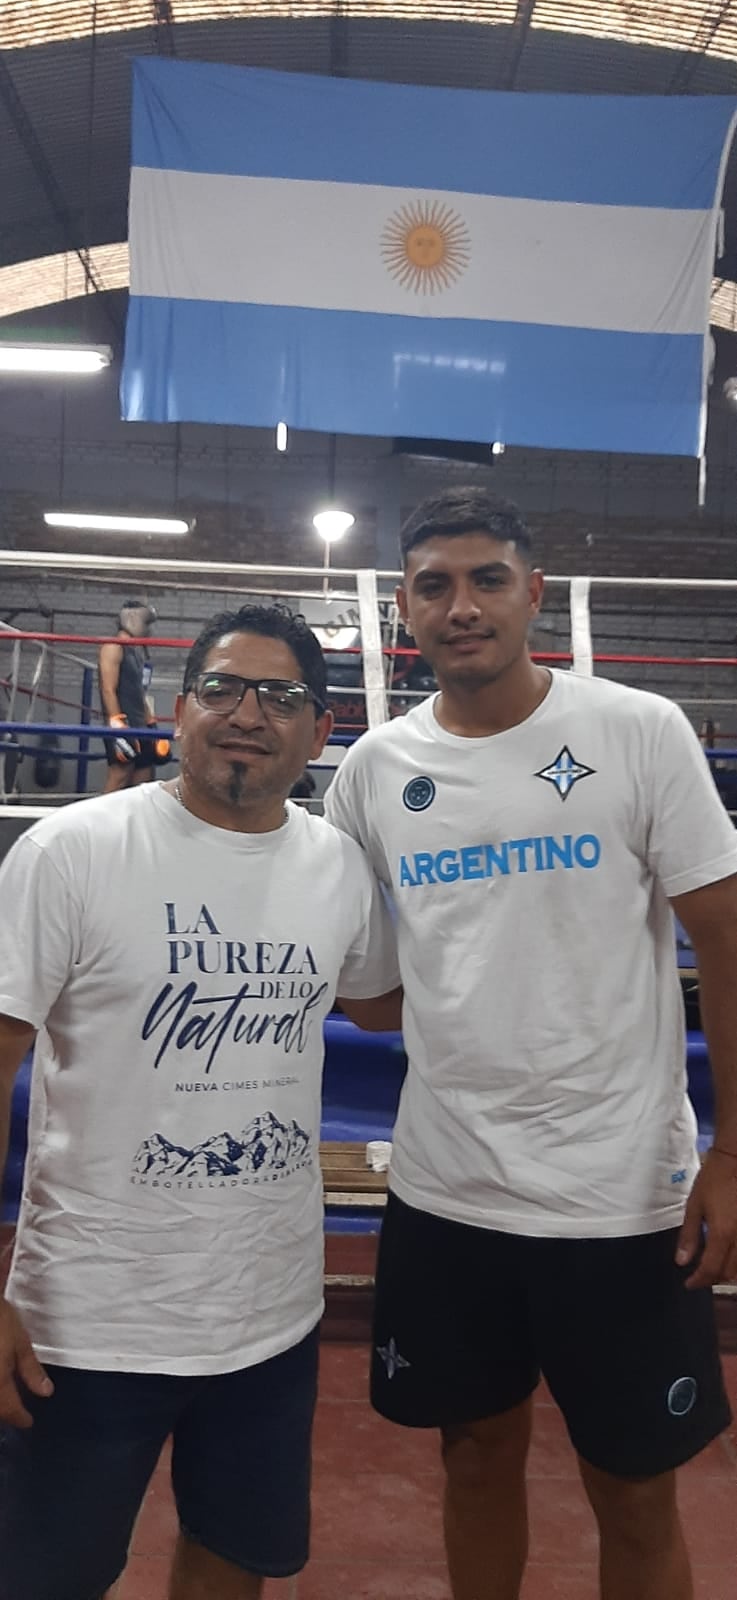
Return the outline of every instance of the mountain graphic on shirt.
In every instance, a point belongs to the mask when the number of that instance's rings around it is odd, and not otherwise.
[[[310,1136],[292,1119],[287,1126],[270,1111],[253,1119],[237,1138],[227,1131],[212,1136],[191,1149],[173,1143],[158,1131],[142,1142],[133,1159],[133,1175],[149,1179],[193,1177],[242,1176],[269,1170],[282,1170],[303,1156],[310,1144]]]
[[[294,1119],[286,1126],[277,1119],[273,1113],[269,1112],[254,1119],[241,1136],[243,1154],[250,1170],[256,1172],[263,1167],[282,1168],[303,1154],[309,1144],[309,1136],[300,1128]]]

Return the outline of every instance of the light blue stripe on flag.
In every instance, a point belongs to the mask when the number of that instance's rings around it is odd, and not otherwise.
[[[273,427],[286,416],[294,428],[376,435],[500,440],[558,448],[690,455],[698,453],[698,413],[687,399],[700,388],[702,341],[698,336],[680,338],[462,321],[447,324],[348,312],[327,313],[300,308],[258,307],[140,298],[132,301],[128,327],[126,414],[130,420],[166,420],[174,414],[203,421]],[[135,373],[146,370],[151,349],[167,352],[138,392]]]
[[[190,171],[320,180],[591,203],[706,209],[713,207],[720,158],[737,103],[731,97],[629,97],[501,93],[399,85],[142,57],[134,62],[132,165]]]
[[[718,201],[736,102],[719,97],[654,99],[493,94],[389,85],[147,59],[136,63],[131,201],[131,296],[122,387],[123,413],[130,420],[194,420],[372,434],[479,440],[563,448],[698,454],[703,444],[705,347]]]

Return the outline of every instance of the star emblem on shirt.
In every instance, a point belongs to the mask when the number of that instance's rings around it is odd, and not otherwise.
[[[410,1368],[410,1363],[400,1354],[394,1337],[392,1336],[386,1346],[377,1347],[377,1352],[386,1369],[387,1377],[390,1381],[401,1368]]]
[[[567,745],[564,745],[554,760],[534,775],[552,784],[556,789],[562,801],[565,801],[575,784],[583,778],[595,774],[595,770],[577,761]]]

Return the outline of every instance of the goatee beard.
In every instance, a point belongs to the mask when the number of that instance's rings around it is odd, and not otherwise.
[[[235,806],[240,804],[244,797],[246,766],[241,763],[233,763],[231,767],[231,774],[228,786],[228,797],[231,804]]]

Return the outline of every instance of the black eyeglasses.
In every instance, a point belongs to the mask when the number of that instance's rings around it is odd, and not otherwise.
[[[326,709],[305,683],[292,680],[272,679],[257,680],[226,673],[206,672],[198,675],[191,686],[198,704],[205,710],[226,716],[239,706],[248,690],[254,689],[259,706],[266,716],[278,720],[287,721],[297,718],[310,701],[320,714]]]

